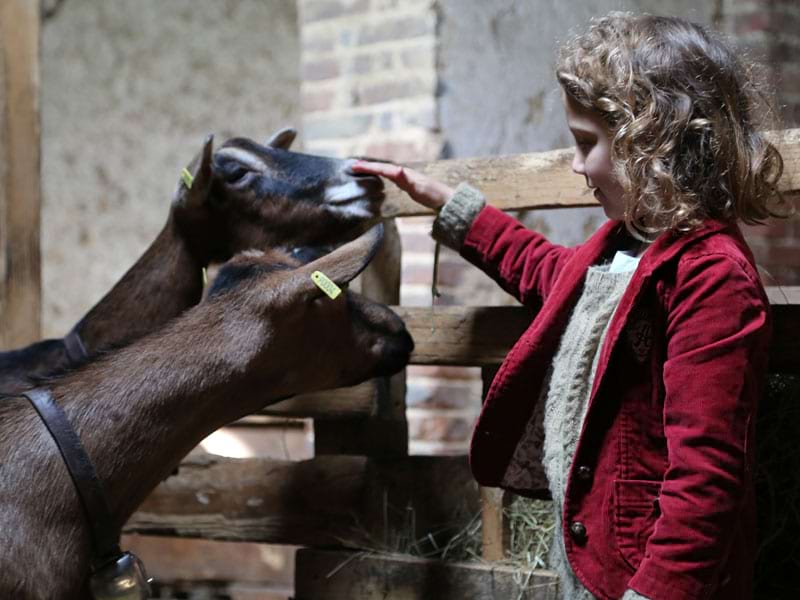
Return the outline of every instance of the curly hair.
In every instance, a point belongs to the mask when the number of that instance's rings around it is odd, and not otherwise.
[[[769,104],[753,82],[752,68],[744,64],[726,42],[702,26],[677,18],[615,12],[593,21],[588,31],[563,45],[555,73],[566,95],[581,107],[601,115],[608,128],[612,142],[612,158],[616,176],[624,191],[625,223],[631,233],[642,240],[666,231],[678,233],[694,230],[707,218],[728,222],[761,223],[770,216],[784,217],[791,212],[776,185],[784,170],[780,152],[758,130],[757,110]]]

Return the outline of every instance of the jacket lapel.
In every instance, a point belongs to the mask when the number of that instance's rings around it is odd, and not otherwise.
[[[640,305],[641,296],[646,289],[654,273],[662,266],[672,261],[685,247],[722,229],[725,226],[717,222],[711,222],[696,231],[679,237],[668,234],[661,234],[644,253],[638,266],[628,285],[612,318],[601,352],[597,365],[589,406],[590,411],[596,393],[606,373],[611,354],[616,346],[624,327],[629,323],[633,309]]]
[[[571,259],[567,262],[533,322],[507,355],[489,390],[472,437],[470,453],[471,466],[476,479],[484,485],[497,485],[532,415],[545,375],[555,353],[589,266],[597,262],[622,230],[619,223],[609,221],[585,243],[581,245]]]

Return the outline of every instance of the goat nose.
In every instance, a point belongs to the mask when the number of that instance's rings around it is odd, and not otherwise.
[[[403,331],[386,342],[383,354],[377,369],[377,375],[382,376],[390,376],[402,370],[409,362],[411,354],[414,348],[414,343],[409,333],[404,328]]]

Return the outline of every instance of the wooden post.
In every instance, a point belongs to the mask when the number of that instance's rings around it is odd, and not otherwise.
[[[39,237],[40,219],[40,144],[39,91],[40,0],[1,0],[0,5],[0,349],[12,348],[33,342],[40,337],[41,294]]]
[[[315,432],[315,454],[352,454],[379,457],[406,456],[408,451],[408,429],[405,414],[405,370],[389,379],[376,381],[376,414],[353,419],[335,421],[317,418],[314,422]],[[360,276],[359,291],[367,297],[386,304],[397,305],[400,299],[401,242],[399,232],[394,219],[387,219],[385,223],[385,236],[382,248],[365,272]]]
[[[508,496],[501,488],[493,488],[481,487],[480,491],[481,503],[482,537],[482,559],[489,561],[498,561],[504,559],[509,548],[510,540],[510,529],[504,510],[507,503]],[[486,397],[489,388],[498,370],[497,366],[482,367],[481,374],[483,387],[482,398]]]

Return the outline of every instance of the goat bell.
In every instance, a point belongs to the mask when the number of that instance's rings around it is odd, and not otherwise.
[[[94,600],[145,600],[152,597],[152,590],[142,562],[133,553],[125,552],[114,561],[95,571],[90,580],[90,586]]]

